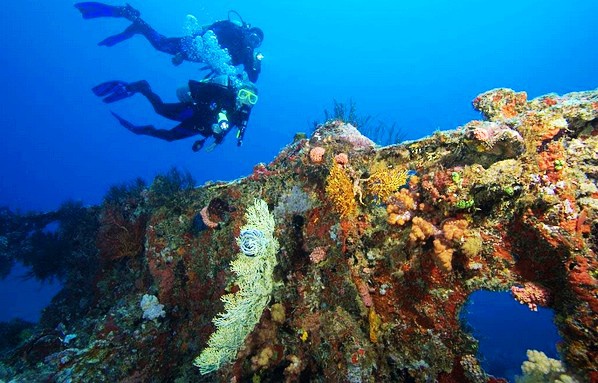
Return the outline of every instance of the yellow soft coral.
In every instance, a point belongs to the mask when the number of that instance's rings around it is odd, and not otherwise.
[[[336,211],[343,217],[347,217],[352,215],[356,212],[357,206],[354,195],[353,188],[353,184],[350,178],[342,167],[334,163],[326,181],[326,195],[331,201]]]
[[[403,169],[403,170],[392,168],[393,169],[385,168],[381,168],[381,169],[374,171],[367,181],[368,189],[372,194],[381,200],[384,201],[396,192],[401,186],[405,185],[408,177],[408,171]]]
[[[374,308],[370,307],[368,316],[369,324],[369,338],[372,343],[378,343],[378,336],[380,332],[380,328],[382,323],[380,316],[376,313]]]

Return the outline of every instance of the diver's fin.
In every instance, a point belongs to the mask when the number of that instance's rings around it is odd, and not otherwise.
[[[125,128],[133,133],[140,135],[151,135],[157,130],[152,126],[137,126],[126,120],[114,112],[111,111],[112,115],[117,119],[121,126],[125,127]]]
[[[130,122],[121,117],[117,114],[116,113],[111,111],[111,113],[119,122],[122,126],[131,131],[135,133],[139,133],[136,131],[138,130],[137,127]]]
[[[110,95],[104,98],[103,97],[103,102],[106,103],[113,103],[130,97],[134,95],[136,93],[127,91],[125,88],[118,88],[118,90],[114,92]]]
[[[122,81],[108,81],[103,83],[102,83],[93,87],[92,90],[95,95],[99,97],[103,97],[111,93],[118,87],[122,87],[127,85],[128,84]]]
[[[97,97],[104,97],[103,102],[107,103],[111,103],[133,96],[137,91],[132,91],[127,88],[128,83],[121,81],[109,81],[98,85],[91,89]]]
[[[125,6],[113,6],[97,2],[80,2],[73,5],[81,12],[83,19],[90,19],[102,17],[123,17],[132,21],[140,17],[140,12],[128,4]]]
[[[103,17],[124,17],[123,12],[124,7],[120,6],[113,6],[97,2],[80,2],[73,5],[81,12],[83,19],[89,19]]]

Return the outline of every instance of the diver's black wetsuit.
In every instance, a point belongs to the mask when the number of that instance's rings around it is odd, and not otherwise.
[[[243,65],[244,69],[248,76],[249,80],[255,83],[259,76],[261,69],[261,57],[254,52],[263,38],[263,33],[257,28],[251,28],[247,25],[240,26],[228,20],[219,21],[201,29],[201,32],[191,36],[169,38],[155,31],[150,25],[140,18],[140,13],[129,5],[123,6],[113,6],[96,2],[83,2],[74,4],[85,19],[104,17],[122,17],[132,21],[131,25],[122,32],[104,39],[98,45],[112,46],[132,37],[136,34],[142,34],[155,49],[174,56],[173,63],[180,64],[183,60],[195,62],[202,62],[200,58],[189,54],[187,47],[191,46],[195,37],[201,36],[209,30],[213,31],[221,48],[226,49],[231,57],[232,65]],[[256,30],[260,32],[259,41],[252,41],[251,34]]]
[[[168,141],[174,141],[200,134],[205,137],[214,136],[216,144],[220,144],[233,125],[239,128],[244,128],[247,124],[250,113],[250,108],[237,108],[236,101],[236,93],[233,88],[214,83],[200,82],[190,80],[189,87],[193,102],[164,103],[158,95],[152,91],[149,85],[144,81],[133,83],[128,86],[129,90],[143,94],[150,102],[157,114],[181,123],[170,130],[158,129],[151,125],[143,126],[136,126],[116,115],[122,125],[135,134],[152,136]],[[231,127],[219,133],[214,133],[211,126],[218,121],[218,114],[223,110],[227,112],[229,122]]]

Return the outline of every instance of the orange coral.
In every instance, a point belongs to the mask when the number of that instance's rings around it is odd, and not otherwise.
[[[451,265],[454,249],[448,247],[448,244],[444,243],[440,239],[436,239],[433,241],[434,249],[434,260],[439,268],[446,272],[450,272],[452,269],[452,263]]]
[[[414,192],[408,189],[402,189],[398,192],[395,192],[392,196],[387,199],[388,203],[386,210],[388,214],[387,221],[391,225],[397,225],[401,226],[412,219],[412,211],[418,208],[413,196]]]
[[[419,241],[424,241],[431,236],[435,234],[437,230],[434,225],[428,222],[420,217],[414,217],[412,221],[412,226],[411,231],[409,237],[411,243],[415,243]]]
[[[413,210],[417,207],[415,200],[410,190],[406,189],[401,189],[400,191],[393,194],[389,199],[396,205],[402,206],[404,209]]]
[[[552,142],[547,145],[546,150],[541,153],[538,158],[538,165],[540,170],[548,173],[557,171],[555,168],[555,163],[558,159],[564,162],[565,152],[563,145],[559,142]]]
[[[388,217],[387,218],[387,223],[391,225],[395,225],[402,226],[410,220],[411,216],[410,212],[407,211],[402,214],[398,214],[393,212],[389,213]],[[397,207],[392,205],[388,205],[387,207],[388,209],[388,206]]]
[[[455,240],[458,241],[462,240],[464,238],[466,230],[468,223],[466,220],[453,220],[446,222],[443,226],[444,237],[448,240],[451,241]]]

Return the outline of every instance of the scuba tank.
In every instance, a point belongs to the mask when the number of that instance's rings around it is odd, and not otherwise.
[[[250,26],[249,24],[245,23],[245,22],[237,11],[233,10],[229,10],[228,13],[227,18],[228,16],[228,21],[240,27],[245,28],[249,28]],[[230,16],[232,15],[233,17]]]

